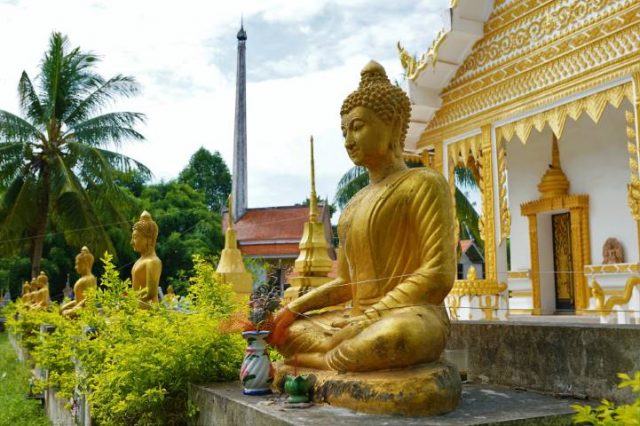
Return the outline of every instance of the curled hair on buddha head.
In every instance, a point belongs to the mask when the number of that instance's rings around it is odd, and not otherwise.
[[[357,90],[351,93],[344,101],[341,108],[340,115],[343,116],[347,114],[354,108],[360,106],[370,109],[385,123],[391,125],[397,118],[400,132],[399,137],[400,148],[404,147],[404,142],[408,129],[411,110],[411,103],[405,92],[400,88],[392,84],[388,78],[384,69],[379,63],[372,60],[361,70],[361,79]]]
[[[80,253],[76,256],[76,260],[78,263],[82,263],[87,264],[90,269],[93,265],[94,261],[94,256],[86,246],[83,246],[80,251]]]
[[[152,218],[149,212],[143,211],[140,217],[140,220],[133,225],[133,231],[136,231],[144,237],[150,240],[153,246],[155,246],[159,230],[157,224]]]

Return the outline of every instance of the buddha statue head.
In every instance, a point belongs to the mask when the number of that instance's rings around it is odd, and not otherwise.
[[[351,93],[344,101],[341,108],[342,129],[345,140],[345,146],[350,158],[355,164],[369,168],[378,166],[393,160],[401,160],[405,137],[407,132],[411,109],[410,100],[404,91],[390,82],[383,67],[375,61],[370,61],[361,72],[361,79],[357,90]]]
[[[31,287],[28,281],[24,281],[22,288],[22,296],[23,296],[31,291]]]
[[[41,271],[38,277],[37,278],[38,288],[44,288],[48,286],[48,278],[45,272]]]
[[[618,239],[614,238],[608,238],[605,242],[603,246],[602,252],[603,256],[603,264],[609,264],[624,263],[624,251],[622,245]]]
[[[142,254],[146,253],[152,250],[154,250],[159,230],[157,224],[152,218],[149,212],[145,211],[141,215],[139,221],[134,224],[132,230],[133,230],[131,243],[135,251]]]
[[[76,271],[81,275],[86,275],[90,274],[94,261],[94,257],[90,251],[85,245],[81,249],[80,253],[76,256],[75,261],[75,267]]]

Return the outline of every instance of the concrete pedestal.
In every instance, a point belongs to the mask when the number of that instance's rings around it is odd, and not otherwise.
[[[241,425],[264,426],[321,426],[332,425],[349,426],[372,425],[399,426],[446,426],[479,425],[521,426],[528,425],[572,425],[571,417],[574,412],[569,405],[584,402],[574,400],[558,399],[542,394],[514,390],[506,388],[477,385],[463,385],[462,398],[458,408],[452,412],[440,416],[415,418],[357,413],[353,411],[324,404],[316,404],[309,408],[300,409],[288,408],[284,396],[274,395],[261,397],[243,396],[240,383],[221,383],[208,386],[190,385],[190,399],[199,409],[198,425],[237,426]]]

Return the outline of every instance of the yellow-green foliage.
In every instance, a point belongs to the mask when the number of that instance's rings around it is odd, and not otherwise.
[[[29,338],[35,363],[49,370],[49,380],[46,385],[58,387],[60,396],[71,397],[75,386],[88,391],[92,416],[98,425],[163,425],[186,424],[194,408],[187,406],[188,383],[203,383],[236,379],[244,350],[244,342],[239,335],[221,334],[218,330],[218,321],[240,308],[234,302],[234,295],[230,287],[217,281],[213,266],[200,258],[194,258],[195,275],[191,280],[191,293],[188,299],[189,311],[179,311],[161,306],[148,309],[141,309],[127,282],[121,282],[108,254],[104,259],[105,271],[98,291],[89,295],[85,308],[77,319],[72,321],[63,319],[56,313],[33,313],[17,307],[22,319],[10,321],[10,328],[23,334],[38,335],[32,331],[43,322],[55,325],[57,330],[44,338]],[[95,332],[85,333],[88,326],[94,328]],[[72,359],[77,359],[77,370]]]
[[[590,406],[572,405],[572,407],[577,413],[573,418],[575,424],[583,425],[606,426],[622,425],[629,426],[640,425],[640,395],[632,404],[616,405],[609,401],[603,400],[601,405],[595,408]],[[637,371],[632,379],[628,374],[620,373],[618,375],[622,382],[617,386],[620,388],[630,387],[634,393],[640,393],[640,371]]]

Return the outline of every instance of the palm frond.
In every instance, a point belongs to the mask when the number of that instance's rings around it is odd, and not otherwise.
[[[455,197],[456,205],[456,215],[459,223],[463,230],[468,230],[478,246],[483,250],[484,243],[480,235],[479,224],[480,216],[470,201],[460,189],[456,187]]]
[[[104,83],[104,79],[94,72],[92,68],[98,60],[96,56],[90,53],[81,52],[78,47],[68,52],[69,41],[67,37],[54,32],[50,39],[49,48],[41,64],[40,87],[42,93],[40,98],[47,101],[42,103],[47,119],[55,119],[60,121],[81,102],[89,91]]]
[[[340,209],[343,209],[348,203],[351,198],[361,189],[369,184],[369,175],[365,167],[358,166],[354,166],[343,175],[338,184],[334,201]]]
[[[137,124],[145,122],[145,114],[130,112],[115,112],[101,115],[90,119],[72,126],[70,133],[65,138],[89,145],[98,146],[102,146],[110,143],[119,146],[123,139],[144,140],[144,136],[133,128]]]
[[[456,166],[454,170],[456,182],[456,184],[464,188],[469,189],[474,189],[478,187],[478,184],[473,172],[470,168],[461,166]]]
[[[0,110],[0,143],[15,142],[30,142],[46,140],[45,136],[33,125],[27,121],[13,114],[3,110]]]
[[[151,178],[151,172],[145,165],[125,155],[88,145],[76,142],[69,142],[67,145],[70,155],[73,159],[71,167],[78,167],[86,182],[90,182],[94,185],[101,185],[114,186],[115,172],[125,173],[134,172],[138,172],[146,179]]]
[[[39,98],[27,73],[23,71],[19,82],[18,89],[21,111],[35,123],[42,124],[46,121],[43,114],[44,112]]]
[[[51,165],[52,192],[52,208],[56,216],[56,220],[65,228],[65,239],[74,244],[90,244],[98,250],[110,250],[113,254],[113,248],[109,237],[101,223],[90,198],[71,168],[67,166],[62,156],[56,155]]]
[[[37,200],[37,191],[38,185],[33,176],[22,174],[13,180],[3,195],[0,204],[0,253],[6,253],[10,252],[21,238],[28,236],[32,225],[35,221],[38,209]]]
[[[6,143],[0,144],[0,190],[5,188],[16,178],[19,171],[25,167],[24,154],[25,144],[18,142],[14,142],[12,143]]]
[[[139,92],[139,86],[133,77],[120,75],[116,75],[108,80],[98,87],[76,106],[64,119],[67,125],[72,125],[87,119],[93,114],[99,111],[118,96],[131,97]]]

